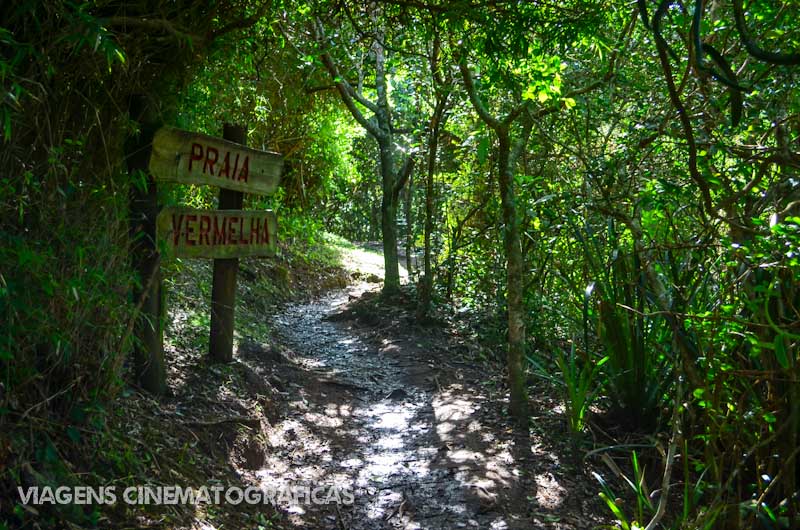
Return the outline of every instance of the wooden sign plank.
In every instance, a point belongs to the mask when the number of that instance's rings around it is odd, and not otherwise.
[[[283,163],[282,156],[276,153],[256,150],[227,140],[217,138],[200,133],[189,132],[169,127],[163,127],[154,136],[149,168],[154,177],[160,180],[189,184],[212,185],[233,190],[256,194],[272,194],[278,186]]]
[[[277,221],[273,211],[205,210],[180,207],[182,208],[164,208],[159,214],[157,224],[158,238],[166,247],[166,251],[170,256],[192,258],[231,258],[253,256],[274,256],[276,251]]]

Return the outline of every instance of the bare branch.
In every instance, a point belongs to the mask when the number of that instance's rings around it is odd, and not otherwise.
[[[735,20],[740,39],[750,55],[751,55],[762,61],[773,64],[786,65],[796,65],[800,64],[800,53],[781,53],[771,52],[761,49],[758,45],[752,38],[747,29],[742,0],[734,0],[732,2]]]
[[[666,80],[669,96],[673,106],[677,110],[689,151],[689,158],[688,163],[691,176],[700,189],[706,213],[713,212],[710,190],[706,182],[701,175],[697,163],[697,150],[692,125],[685,108],[682,103],[675,84],[669,59],[666,42],[660,31],[661,19],[665,13],[669,4],[668,0],[662,0],[653,18],[652,27],[658,54]]]
[[[328,84],[330,85],[325,85],[306,87],[304,90],[306,93],[311,94],[319,92],[325,92],[334,90],[338,90],[336,84]],[[347,81],[352,87],[353,82]],[[374,89],[374,85],[367,87]],[[368,103],[373,104],[372,101]]]
[[[354,89],[349,82],[345,81],[345,85],[351,92],[352,97],[365,107],[373,112],[377,112],[377,108],[376,104],[369,100],[365,98],[361,92]],[[362,82],[359,82],[359,86],[363,84]]]
[[[527,109],[528,105],[528,101],[525,101],[520,105],[514,108],[506,117],[502,119],[501,123],[503,127],[508,127]]]
[[[501,128],[501,122],[491,115],[478,94],[475,87],[473,77],[471,71],[464,62],[460,61],[459,66],[464,82],[467,93],[472,104],[481,119],[491,128],[496,131]]]
[[[334,83],[340,94],[344,103],[356,121],[366,129],[369,133],[377,138],[382,138],[384,134],[373,120],[366,118],[356,105],[356,101],[363,104],[361,101],[353,97],[356,93],[352,87],[341,75],[334,61],[329,52],[324,51],[321,57],[324,65],[333,79]],[[320,21],[317,19],[314,29],[317,40],[321,45],[325,42],[324,30]],[[376,106],[370,102],[370,106],[366,106],[371,110],[377,110]]]

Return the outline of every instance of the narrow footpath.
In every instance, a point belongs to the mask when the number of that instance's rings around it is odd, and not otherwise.
[[[353,322],[335,322],[328,320],[365,289],[363,284],[310,303],[289,307],[277,320],[280,337],[290,349],[290,364],[306,382],[290,384],[296,398],[289,402],[289,413],[270,435],[271,446],[281,449],[269,456],[267,464],[259,474],[265,487],[302,483],[324,483],[344,485],[354,488],[354,505],[315,509],[307,505],[292,507],[290,520],[299,527],[364,529],[391,528],[520,528],[517,515],[506,511],[510,499],[518,493],[518,458],[512,454],[515,447],[509,440],[502,441],[482,425],[478,413],[486,400],[479,389],[451,382],[444,386],[445,372],[458,369],[428,355],[414,343],[385,339],[377,346],[361,338]]]
[[[273,320],[277,343],[281,345],[272,380],[282,391],[285,401],[278,420],[268,434],[270,447],[264,467],[255,474],[264,489],[323,484],[349,488],[355,493],[353,504],[284,506],[284,527],[342,530],[479,528],[484,529],[560,528],[592,528],[596,505],[587,499],[586,480],[556,454],[558,450],[532,436],[515,433],[503,412],[502,394],[492,388],[488,377],[479,367],[462,359],[463,343],[439,327],[421,328],[415,324],[410,311],[385,314],[375,284],[362,281],[312,301],[288,306]],[[563,420],[550,411],[541,417],[546,430],[561,424]]]

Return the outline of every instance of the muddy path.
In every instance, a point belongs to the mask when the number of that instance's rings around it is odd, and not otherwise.
[[[516,434],[502,412],[503,406],[485,385],[486,377],[480,370],[458,359],[451,339],[443,340],[440,330],[419,331],[408,316],[408,327],[396,321],[390,331],[381,318],[368,314],[355,318],[346,309],[362,296],[374,296],[375,285],[362,283],[309,302],[288,306],[274,319],[277,341],[283,345],[272,382],[283,389],[285,401],[281,415],[269,431],[269,450],[265,464],[255,475],[264,489],[324,484],[352,488],[354,503],[319,505],[304,503],[284,506],[284,528],[354,529],[445,529],[460,528],[509,529],[538,527],[559,528],[588,528],[582,490],[568,496],[567,492],[578,483],[563,477],[572,471],[549,449],[528,435]],[[567,496],[573,499],[568,510]]]

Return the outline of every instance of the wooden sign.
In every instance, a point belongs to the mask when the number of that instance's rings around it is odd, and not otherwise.
[[[193,133],[169,127],[165,127],[156,132],[153,142],[149,168],[154,177],[161,180],[190,184],[211,185],[233,190],[256,194],[272,194],[278,185],[283,163],[280,154],[251,149],[240,144],[199,133]]]
[[[277,221],[274,212],[270,211],[212,210],[182,208],[164,208],[158,216],[157,227],[158,238],[166,245],[169,254],[177,257],[198,258],[233,258],[251,256],[274,256],[276,248]]]

